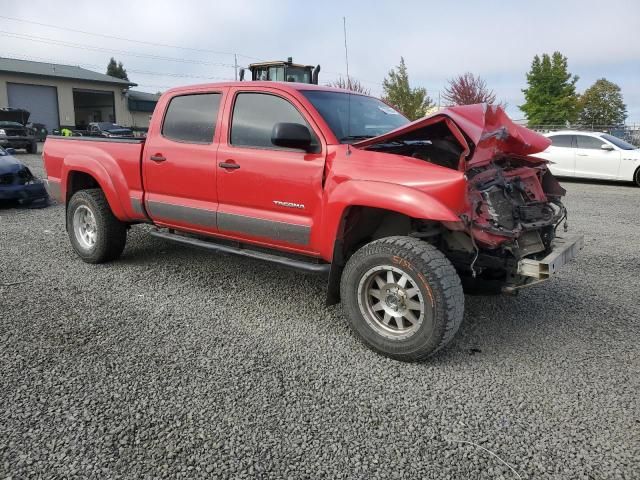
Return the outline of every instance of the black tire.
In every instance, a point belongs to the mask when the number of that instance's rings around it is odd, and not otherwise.
[[[26,147],[26,152],[29,154],[36,154],[38,148],[36,140]]]
[[[640,168],[639,168],[635,171],[634,176],[634,182],[636,186],[640,187]]]
[[[434,246],[415,238],[398,236],[384,238],[365,245],[350,258],[345,267],[341,281],[341,297],[353,331],[366,346],[379,353],[397,360],[411,362],[424,360],[450,342],[462,322],[464,307],[464,296],[459,276],[447,258]],[[392,307],[397,308],[397,298],[409,299],[409,295],[393,296],[387,288],[380,285],[378,276],[385,275],[385,267],[393,267],[391,278],[399,274],[401,284],[404,272],[408,277],[407,284],[413,287],[405,291],[413,290],[423,308],[420,312],[421,323],[415,321],[404,338],[399,324],[394,325],[398,333],[393,333],[393,316],[386,329],[375,316],[382,316],[384,312],[372,310]],[[375,303],[378,297],[380,302],[372,307],[367,307],[367,299]],[[379,290],[366,289],[364,285],[374,286],[375,280]]]
[[[101,189],[89,189],[76,192],[69,201],[67,208],[67,229],[71,243],[75,251],[83,261],[94,264],[106,262],[117,259],[125,248],[127,233],[127,225],[115,218]],[[83,243],[76,231],[74,224],[74,217],[79,209],[84,212],[88,209],[95,220],[95,239],[93,245],[89,246]]]

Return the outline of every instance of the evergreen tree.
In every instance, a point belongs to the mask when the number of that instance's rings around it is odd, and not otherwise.
[[[396,71],[394,68],[389,72],[388,77],[383,80],[383,100],[396,108],[411,120],[415,120],[426,115],[427,111],[435,106],[434,105],[425,88],[418,87],[414,88],[410,87],[407,68],[402,56]]]
[[[603,78],[596,81],[592,86],[588,88],[580,98],[579,107],[580,111],[579,118],[580,123],[584,125],[594,125],[606,126],[623,124],[627,116],[626,107],[623,101],[620,87],[613,83]]]
[[[541,59],[537,54],[532,61],[531,69],[527,74],[528,87],[522,90],[525,97],[525,103],[519,107],[525,114],[530,125],[562,125],[576,120],[578,111],[578,96],[575,90],[575,85],[579,78],[568,72],[567,59],[559,52],[554,52],[551,57],[547,54],[543,54]]]
[[[125,80],[129,80],[126,70],[123,66],[122,62],[117,62],[112,56],[107,67],[107,75]]]

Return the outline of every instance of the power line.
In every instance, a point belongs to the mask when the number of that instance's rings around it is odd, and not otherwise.
[[[128,73],[135,73],[141,75],[146,75],[167,77],[186,78],[229,81],[234,80],[230,77],[225,77],[176,73],[166,72],[157,72],[142,70],[126,69]],[[71,63],[75,66],[89,68],[98,69],[105,68],[102,66],[94,64],[70,62],[64,62],[48,58],[36,56],[16,56],[12,54],[0,53],[0,55],[6,58],[13,58],[18,60],[37,61],[54,64],[67,64]]]
[[[8,16],[0,15],[0,18],[13,21],[27,23],[35,25],[88,35],[105,38],[131,42],[167,48],[171,48],[206,53],[224,55],[236,55],[250,59],[263,61],[259,58],[233,52],[225,52],[199,48],[181,46],[154,42],[143,40],[131,39],[123,37],[92,32],[76,29],[45,23]]]
[[[7,37],[60,46],[83,49],[86,50],[113,53],[121,55],[143,58],[193,64],[224,67],[229,68],[235,68],[235,65],[231,64],[211,62],[207,62],[182,58],[171,57],[167,57],[136,52],[131,52],[123,50],[110,49],[78,44],[70,42],[62,41],[50,38],[4,31],[0,30],[0,35]]]
[[[225,68],[233,68],[235,69],[241,66],[228,63],[218,63],[172,57],[167,57],[123,50],[111,49],[81,44],[59,40],[51,38],[5,31],[0,30],[0,36],[59,46],[102,52],[110,53],[141,58],[147,58],[151,59],[212,66],[217,66]],[[225,55],[236,55],[230,52],[225,52],[167,44],[138,40],[68,28],[46,23],[33,21],[1,15],[0,18],[3,19],[26,23],[100,37],[168,48],[173,48],[192,51]],[[380,86],[383,84],[379,82],[353,77],[354,79],[364,83]],[[243,54],[236,54],[245,58],[261,61],[265,61],[263,59]],[[326,71],[326,73],[341,76],[345,75],[341,72]]]

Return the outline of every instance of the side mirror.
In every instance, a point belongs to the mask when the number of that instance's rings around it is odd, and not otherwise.
[[[307,126],[296,123],[283,123],[285,122],[275,124],[272,131],[271,140],[273,145],[288,148],[300,149],[308,152],[311,147],[311,134]]]
[[[610,151],[614,150],[614,147],[612,145],[605,143],[601,145],[601,149],[603,150]]]
[[[5,152],[10,155],[14,155],[16,154],[16,150],[13,148],[4,148]]]

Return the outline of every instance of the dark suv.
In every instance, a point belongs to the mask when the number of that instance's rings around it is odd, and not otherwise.
[[[37,141],[31,130],[26,127],[31,112],[22,109],[10,108],[0,108],[0,146],[4,148],[24,149],[29,153],[37,153]]]

